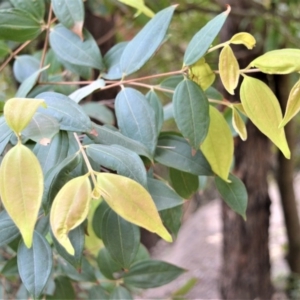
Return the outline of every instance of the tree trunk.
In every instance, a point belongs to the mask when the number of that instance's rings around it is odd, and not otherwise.
[[[236,139],[235,159],[235,172],[245,184],[248,192],[249,199],[247,211],[247,220],[246,222],[223,203],[222,215],[223,219],[223,264],[221,273],[220,284],[221,295],[225,299],[270,299],[273,291],[270,278],[270,261],[268,244],[269,234],[270,199],[268,195],[268,190],[267,175],[270,169],[270,159],[271,153],[268,139],[257,130],[249,120],[247,128],[248,130],[248,138],[246,142],[242,142],[240,139]],[[243,19],[239,16],[229,16],[221,32],[222,41],[229,40],[236,32],[245,31],[251,32],[251,28],[238,29]],[[255,56],[259,55],[260,49],[258,44],[253,52],[240,47],[234,49],[239,59],[240,68],[246,67]],[[244,0],[225,1],[237,9],[245,10],[250,9],[251,2]],[[228,99],[234,101],[239,101],[239,95],[235,96],[228,95]],[[261,75],[259,73],[260,79],[265,80]]]

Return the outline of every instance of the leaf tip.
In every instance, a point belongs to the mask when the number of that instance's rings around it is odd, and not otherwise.
[[[230,15],[229,14],[231,11],[231,7],[228,3],[226,6],[226,11],[224,12],[226,15]]]

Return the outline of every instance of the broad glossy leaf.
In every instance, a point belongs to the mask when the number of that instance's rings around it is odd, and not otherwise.
[[[200,58],[204,56],[206,52],[209,48],[221,29],[231,9],[229,5],[227,10],[220,14],[215,17],[210,21],[199,31],[195,34],[189,43],[185,52],[184,57],[184,64],[188,66],[192,65],[197,62]]]
[[[20,84],[34,73],[40,69],[40,64],[39,60],[35,57],[30,55],[19,55],[18,57],[17,55],[13,65],[13,72],[16,79]]]
[[[8,55],[11,51],[7,44],[8,43],[4,43],[6,42],[0,40],[0,58],[2,58]]]
[[[160,83],[160,86],[165,89],[172,91],[174,91],[179,83],[181,83],[184,78],[183,75],[176,75],[169,77],[164,80]],[[165,92],[165,94],[171,97],[173,96],[173,93],[171,93]]]
[[[89,290],[88,299],[93,299],[104,300],[108,300],[108,294],[106,290],[103,287],[99,286],[95,286],[90,289]]]
[[[18,274],[17,257],[18,256],[13,256],[15,257],[10,258],[4,265],[0,272],[2,276],[6,277],[8,280],[11,277],[16,277]]]
[[[198,191],[199,187],[199,181],[198,176],[190,173],[185,172],[172,168],[170,168],[169,173],[170,180],[173,188],[178,194],[179,195],[185,199],[189,199],[192,195]]]
[[[26,97],[36,84],[39,77],[42,72],[46,70],[49,66],[44,67],[36,71],[22,82],[22,83],[18,89],[16,94],[15,96],[20,98],[25,97]]]
[[[102,234],[103,222],[105,214],[109,212],[110,211],[110,207],[108,205],[105,201],[102,201],[96,209],[94,213],[93,219],[92,222],[93,229],[98,238],[102,239]]]
[[[7,125],[17,134],[24,130],[31,120],[39,106],[45,106],[45,102],[41,99],[10,98],[6,103],[4,107],[4,114]]]
[[[240,76],[239,71],[239,65],[237,60],[230,46],[226,44],[221,51],[219,58],[219,67],[220,77],[223,84],[226,90],[232,95],[234,95],[234,91],[238,84],[239,76]]]
[[[153,109],[143,94],[136,90],[131,88],[125,88],[120,92],[119,92],[116,98],[115,105],[115,110],[117,118],[118,123],[121,133],[128,137],[140,142],[145,145],[152,155],[155,150],[157,139],[157,128],[154,110]]]
[[[38,95],[37,98],[42,99],[47,103],[47,109],[40,108],[38,112],[49,115],[55,118],[59,121],[61,130],[64,130],[82,132],[92,132],[92,124],[89,118],[85,113],[81,107],[68,97],[64,95],[58,93],[52,92],[45,92]]]
[[[72,245],[68,236],[69,231],[75,228],[83,222],[86,218],[88,213],[92,190],[88,175],[88,174],[73,179],[63,186],[55,198],[53,202],[50,214],[50,222],[53,234],[57,240],[66,250],[69,254],[73,255],[75,254],[75,250]]]
[[[107,278],[113,280],[115,279],[114,274],[115,273],[122,271],[122,267],[117,262],[113,260],[107,248],[104,247],[100,249],[100,250],[97,257],[97,263],[101,273]]]
[[[55,14],[58,19],[64,26],[68,28],[76,34],[83,40],[82,31],[84,20],[84,8],[83,1],[81,0],[51,0],[53,9]]]
[[[173,97],[173,107],[174,117],[177,125],[179,129],[183,135],[189,142],[194,149],[198,149],[200,145],[206,137],[208,131],[209,123],[209,103],[207,98],[202,89],[194,82],[188,79],[184,79],[176,88]]]
[[[158,96],[154,90],[150,90],[146,95],[146,97],[149,102],[155,113],[155,115],[157,131],[159,133],[162,127],[164,120],[164,113],[162,104]]]
[[[107,68],[107,70],[105,74],[103,74],[103,78],[110,80],[114,80],[122,78],[122,72],[120,66],[120,60],[123,52],[128,42],[120,42],[113,46],[105,55],[103,59],[104,63]]]
[[[104,124],[110,125],[114,125],[115,123],[115,118],[113,113],[112,110],[107,107],[99,102],[87,102],[89,103],[85,103],[81,106],[87,115],[92,118]]]
[[[215,178],[215,181],[217,188],[223,199],[227,204],[230,208],[239,214],[246,220],[246,212],[248,200],[248,196],[247,191],[242,181],[234,175],[230,174],[229,177],[230,183],[226,182],[220,178],[218,177]]]
[[[32,244],[33,233],[39,210],[41,205],[43,190],[43,176],[41,168],[37,159],[33,153],[28,148],[21,144],[18,144],[10,150],[8,152],[3,159],[0,168],[0,193],[3,204],[7,212],[21,232],[24,242],[29,249]]]
[[[300,110],[300,80],[298,80],[293,87],[290,92],[289,97],[287,102],[286,111],[284,117],[279,126],[280,127],[282,127],[286,125]]]
[[[52,259],[52,251],[50,246],[45,238],[39,233],[35,231],[33,238],[33,245],[29,250],[22,241],[18,248],[17,259],[18,257],[18,265],[19,273],[23,283],[27,289],[34,298],[38,298],[42,292],[50,276],[52,269],[53,262]]]
[[[78,103],[83,99],[94,92],[95,91],[104,87],[105,85],[105,81],[101,79],[97,79],[97,80],[88,85],[77,90],[71,94],[70,93],[69,98],[73,100],[77,103]]]
[[[47,296],[47,300],[50,299],[54,300],[61,299],[68,300],[72,300],[76,299],[76,297],[74,289],[69,278],[65,276],[59,276],[55,278],[55,291],[53,295],[51,296]]]
[[[153,260],[142,261],[138,262],[132,266],[128,272],[124,276],[124,283],[133,286],[137,288],[152,288],[156,287],[161,286],[170,282],[185,272],[185,270],[172,264],[163,261]]]
[[[43,0],[33,0],[35,1],[29,0],[10,0],[10,1],[14,6],[16,8],[24,11],[30,14],[40,21],[43,21],[44,16],[45,12],[45,1]]]
[[[241,86],[240,96],[243,107],[247,115],[257,128],[271,140],[282,152],[286,158],[290,158],[290,152],[289,147],[286,140],[284,129],[279,127],[282,120],[282,114],[280,106],[278,101],[275,96],[271,90],[266,84],[259,80],[248,76],[245,76]]]
[[[272,74],[288,74],[294,72],[300,72],[300,49],[281,49],[277,50],[270,51],[257,58],[250,63],[250,67],[255,67],[265,73]]]
[[[192,155],[192,149],[188,143],[184,138],[178,136],[172,135],[164,135],[158,139],[158,144],[155,155],[155,160],[160,163],[166,166],[170,167],[196,175],[205,175],[210,176],[214,174],[208,162],[204,156],[201,151],[198,150],[195,155]]]
[[[118,0],[121,2],[127,5],[137,9],[137,13],[135,15],[136,18],[140,13],[143,13],[150,18],[151,18],[154,16],[154,12],[145,5],[144,0]]]
[[[171,102],[167,104],[163,107],[164,121],[166,121],[174,118],[173,109],[173,103]]]
[[[112,300],[125,300],[123,299],[129,300],[133,300],[133,298],[129,291],[124,287],[122,286],[116,286],[113,290],[111,294],[110,295],[109,299]]]
[[[172,239],[170,235],[163,225],[152,198],[145,188],[136,182],[129,178],[118,175],[107,173],[97,173],[97,180],[100,191],[108,205],[118,214],[126,220],[157,234],[170,243]]]
[[[174,11],[177,6],[171,6],[157,13],[144,27],[128,44],[125,48],[122,54],[120,62],[120,68],[123,74],[124,75],[128,75],[140,69],[151,57],[153,55],[164,39],[172,17]]]
[[[163,221],[163,223],[170,232],[176,237],[182,224],[181,225],[181,221],[183,217],[183,205],[179,205],[181,206],[178,206],[167,209],[160,211],[160,215]]]
[[[233,106],[232,109],[232,124],[235,130],[239,135],[242,140],[245,141],[247,138],[247,131],[246,126],[238,110]]]
[[[151,155],[146,147],[141,143],[125,136],[118,131],[111,130],[110,128],[103,126],[94,125],[94,127],[97,133],[97,136],[93,135],[89,135],[91,139],[95,141],[95,143],[111,145],[113,145],[113,144],[122,146],[142,156],[144,156],[150,159],[151,159],[152,155]]]
[[[102,61],[102,57],[100,51],[96,42],[91,34],[85,29],[83,31],[84,40],[82,41],[76,34],[69,30],[65,27],[62,24],[57,25],[51,30],[49,40],[50,38],[50,44],[56,55],[60,58],[69,63],[80,66],[85,66],[98,69],[100,70],[104,69]]]
[[[82,225],[77,227],[69,232],[68,236],[73,247],[75,252],[74,255],[70,255],[65,249],[56,239],[51,232],[53,242],[58,254],[71,264],[71,265],[77,269],[79,269],[81,266],[82,257],[84,248],[85,238],[84,226]]]
[[[140,157],[135,153],[121,146],[115,145],[108,146],[106,145],[100,145],[92,144],[87,146],[86,151],[88,156],[90,157],[97,163],[104,167],[115,171],[119,174],[133,179],[138,182],[145,187],[147,187],[147,179],[146,170],[144,165]]]
[[[60,131],[59,133],[54,136],[49,145],[45,146],[40,144],[36,144],[33,150],[39,161],[43,171],[44,176],[48,171],[67,157],[68,149],[69,145],[69,141],[67,133],[63,131]]]
[[[192,80],[199,85],[202,89],[204,91],[212,85],[214,81],[216,76],[209,65],[208,63],[207,65],[205,58],[202,58],[199,60],[189,68],[189,76],[191,80]]]
[[[102,239],[105,246],[114,261],[119,265],[125,269],[129,268],[134,260],[138,250],[140,242],[140,229],[135,225],[125,220],[113,211],[114,210],[109,209],[111,210],[106,214],[102,223]]]
[[[59,124],[57,120],[49,115],[45,115],[41,113],[37,112],[33,117],[28,125],[22,133],[24,136],[32,140],[45,146],[46,145],[50,143],[52,138],[59,132]]]
[[[219,91],[214,88],[215,87],[210,86],[206,91],[205,89],[205,93],[208,99],[218,100],[222,101],[224,97],[223,96]]]
[[[221,113],[214,107],[210,105],[210,124],[207,136],[200,148],[208,161],[211,167],[215,174],[216,174],[224,180],[227,181],[229,173],[233,158],[234,148],[233,140],[230,129],[226,121]]]
[[[43,24],[39,22],[36,18],[22,10],[16,9],[4,9],[0,11],[0,40],[9,40],[19,42],[23,42],[34,39],[42,32],[42,28]]]
[[[4,210],[0,212],[0,247],[7,245],[9,243],[15,239],[20,235],[20,232],[13,221],[10,217],[5,210]]]
[[[183,202],[182,198],[177,195],[172,189],[161,181],[156,179],[148,178],[148,189],[150,194],[154,201],[158,211],[159,211],[167,209],[178,206],[183,204]]]
[[[248,49],[254,49],[252,48],[256,45],[256,41],[254,37],[250,34],[246,32],[239,32],[232,37],[229,42],[232,44],[241,44],[245,45]]]

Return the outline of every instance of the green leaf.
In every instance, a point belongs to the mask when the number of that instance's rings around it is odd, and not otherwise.
[[[144,165],[140,157],[135,153],[121,146],[115,145],[108,146],[106,145],[100,145],[92,144],[87,146],[86,151],[88,156],[90,157],[97,163],[104,167],[115,171],[119,174],[133,179],[138,182],[145,187],[147,187],[147,179],[146,170]]]
[[[54,136],[50,143],[46,146],[37,143],[33,149],[34,154],[36,155],[39,161],[43,171],[44,176],[47,172],[56,165],[63,161],[67,156],[69,144],[69,141],[67,133],[63,131],[60,131],[59,133]]]
[[[138,250],[140,242],[140,231],[138,227],[129,222],[128,222],[115,213],[112,209],[105,216],[102,225],[102,239],[105,246],[114,261],[119,265],[125,269],[129,268],[134,260]]]
[[[107,278],[113,280],[115,279],[114,274],[114,273],[122,271],[122,267],[117,262],[113,260],[107,248],[103,247],[104,248],[101,248],[98,254],[97,261],[100,272]]]
[[[146,147],[141,143],[125,136],[118,131],[116,131],[112,130],[107,127],[103,126],[94,125],[94,127],[97,133],[97,135],[90,135],[90,137],[95,143],[111,145],[115,144],[116,145],[122,146],[142,156],[144,156],[150,159],[151,159],[152,155],[151,155]]]
[[[11,277],[15,277],[17,276],[19,272],[18,271],[17,260],[17,256],[15,256],[13,257],[7,261],[1,270],[1,275],[2,275],[7,278],[7,279]]]
[[[89,117],[94,119],[104,124],[110,125],[114,125],[115,124],[115,120],[114,115],[112,111],[100,102],[87,102],[89,103],[84,103],[81,107]]]
[[[134,260],[134,263],[144,260],[148,260],[150,259],[150,255],[147,249],[144,245],[140,243],[138,251],[136,256]]]
[[[13,132],[8,125],[4,117],[0,117],[0,142],[1,142],[8,138],[12,133]]]
[[[179,276],[185,272],[185,270],[169,263],[163,261],[153,260],[147,260],[145,261],[141,261],[133,265],[128,272],[124,276],[124,283],[133,286],[137,288],[142,288],[144,289],[158,287],[168,283],[175,279]]]
[[[70,279],[64,276],[59,276],[55,278],[55,291],[53,295],[51,296],[47,296],[47,300],[49,299],[58,300],[56,299],[61,299],[68,300],[68,299],[72,300],[76,299],[76,297],[74,289],[70,281]]]
[[[136,182],[129,178],[118,175],[107,173],[98,173],[97,176],[98,187],[105,200],[108,204],[115,212],[126,220],[130,222],[146,229],[159,235],[168,242],[173,241],[170,235],[163,225],[160,218],[152,198],[145,188]]]
[[[68,236],[73,247],[75,252],[74,255],[70,255],[65,249],[56,239],[51,232],[53,242],[58,254],[71,264],[74,267],[78,269],[81,267],[82,258],[83,254],[85,238],[84,225],[83,227],[82,225],[77,227],[69,232]]]
[[[31,15],[22,10],[16,9],[4,9],[0,11],[0,40],[9,40],[19,42],[23,42],[34,39],[42,32],[42,26],[44,25],[37,20]]]
[[[162,104],[160,100],[154,90],[150,90],[146,95],[146,98],[153,109],[155,113],[155,115],[157,131],[159,133],[162,127],[164,120],[164,113]]]
[[[175,75],[170,77],[169,77],[165,79],[160,83],[160,87],[161,87],[168,90],[173,91],[175,90],[178,84],[182,82],[184,79],[183,75]],[[165,92],[166,95],[170,97],[174,96],[173,95],[173,93]]]
[[[173,107],[174,117],[177,125],[179,129],[183,135],[189,142],[194,149],[198,149],[200,145],[206,137],[208,131],[209,123],[209,105],[208,100],[206,96],[200,87],[195,83],[188,79],[184,79],[176,88],[173,97]]]
[[[215,177],[215,182],[218,190],[224,200],[231,209],[239,214],[246,220],[246,212],[248,200],[248,196],[247,191],[242,181],[234,175],[230,174],[229,177],[230,183],[226,182],[220,178],[219,177]]]
[[[248,50],[249,49],[253,49],[254,45],[255,47],[256,42],[255,38],[250,34],[246,32],[239,32],[232,37],[229,42],[232,44],[242,44],[246,46]]]
[[[238,109],[235,108],[235,106],[232,106],[232,124],[233,126],[235,131],[239,134],[240,137],[244,142],[247,138],[247,131],[246,126],[243,119],[240,114],[238,110]]]
[[[125,300],[123,299],[129,300],[133,300],[133,298],[129,291],[125,288],[121,286],[116,286],[113,290],[111,294],[110,295],[109,299],[112,300]]]
[[[13,221],[10,217],[5,210],[4,210],[0,212],[0,247],[4,246],[8,244],[17,238],[20,234],[20,232]]]
[[[36,1],[28,0],[10,0],[10,1],[14,6],[16,8],[26,12],[29,14],[30,14],[39,21],[43,21],[44,16],[45,12],[45,1],[43,0],[34,0]]]
[[[208,99],[220,100],[221,102],[223,99],[223,95],[217,90],[213,87],[209,87],[206,91],[205,89],[205,93]]]
[[[226,44],[221,51],[219,58],[219,67],[220,77],[223,84],[225,88],[228,92],[229,94],[234,95],[234,91],[238,84],[240,73],[239,65],[237,60],[230,46]]]
[[[172,294],[172,299],[178,299],[178,297],[186,295],[197,283],[198,281],[198,279],[194,277],[190,279],[185,283],[185,284],[174,292]]]
[[[105,81],[101,79],[97,79],[90,84],[77,90],[71,94],[70,93],[69,98],[73,100],[77,103],[78,103],[83,99],[94,92],[95,91],[104,87],[105,85]]]
[[[33,238],[33,245],[29,250],[22,241],[18,248],[17,259],[18,257],[18,265],[19,273],[23,283],[27,289],[34,298],[38,298],[42,292],[51,274],[53,261],[52,260],[52,252],[50,246],[47,241],[42,235],[35,231]]]
[[[8,55],[11,51],[7,44],[3,41],[0,40],[0,58],[3,58]]]
[[[177,6],[171,6],[161,11],[154,16],[146,25],[127,45],[124,50],[121,57],[120,64],[120,68],[123,74],[123,76],[128,75],[140,69],[151,57],[153,55],[164,39],[172,17],[174,11]]]
[[[120,60],[123,52],[128,42],[120,42],[113,46],[105,55],[103,59],[104,59],[104,63],[107,68],[106,74],[105,72],[102,77],[109,80],[114,80],[122,78],[122,72],[120,66]]]
[[[62,24],[57,25],[51,30],[49,40],[52,48],[57,56],[67,62],[76,65],[81,66],[85,66],[98,69],[100,70],[104,69],[102,61],[102,57],[100,51],[96,42],[91,34],[85,29],[83,30],[84,42],[74,33],[63,26]]]
[[[284,117],[279,126],[280,127],[282,127],[286,125],[300,110],[300,80],[298,80],[292,88],[290,92],[289,97],[287,103],[286,109]]]
[[[199,31],[194,35],[192,39],[189,43],[185,52],[184,57],[184,64],[189,66],[197,62],[200,58],[204,56],[207,50],[208,50],[215,38],[218,34],[227,18],[227,17],[231,9],[229,5],[227,10],[220,14],[215,17],[210,21]]]
[[[210,124],[207,137],[206,138],[200,147],[204,155],[208,161],[213,171],[220,177],[227,182],[230,168],[232,163],[234,150],[234,145],[233,140],[230,129],[226,121],[221,113],[214,107],[210,105]]]
[[[33,117],[28,125],[22,133],[25,137],[30,139],[45,146],[45,145],[49,144],[51,140],[59,131],[59,125],[58,121],[54,118],[48,115],[40,114],[42,113],[37,112]]]
[[[43,176],[41,168],[37,159],[33,153],[26,147],[19,143],[8,152],[3,159],[0,168],[0,194],[4,207],[20,231],[24,241],[27,247],[31,248],[34,228],[38,215],[41,204],[43,191]]]
[[[34,73],[40,69],[40,63],[38,59],[37,58],[30,55],[19,55],[18,57],[17,55],[13,65],[13,72],[16,79],[20,84],[24,81]]]
[[[64,26],[68,28],[76,34],[83,40],[82,31],[84,20],[84,5],[82,0],[51,0],[52,4],[53,10],[55,14],[58,19]]]
[[[300,72],[300,49],[281,49],[277,50],[270,51],[260,56],[253,60],[250,64],[251,67],[255,67],[265,73],[272,74],[288,74],[294,72]]]
[[[209,176],[213,175],[211,168],[203,154],[198,150],[193,156],[192,149],[185,139],[181,137],[173,135],[164,135],[159,138],[157,147],[155,155],[155,160],[160,163],[166,166],[175,168],[176,169],[196,175],[205,175]]]
[[[53,234],[58,241],[66,250],[69,254],[73,255],[75,254],[75,250],[72,245],[68,236],[67,235],[71,230],[75,228],[83,222],[86,218],[88,213],[90,202],[92,192],[88,174],[73,179],[63,186],[63,187],[56,196],[53,202],[50,214],[50,222]]]
[[[105,289],[100,286],[95,286],[90,289],[89,290],[88,299],[93,299],[104,300],[108,300],[108,294],[105,290]]]
[[[92,222],[93,229],[95,233],[98,238],[102,239],[102,234],[103,222],[105,214],[109,212],[110,211],[110,207],[108,205],[105,201],[102,201],[96,209],[94,213],[93,219]]]
[[[92,132],[92,124],[89,118],[85,113],[81,107],[72,100],[66,96],[58,93],[52,92],[45,92],[36,96],[36,98],[43,99],[47,105],[47,109],[39,109],[39,113],[40,112],[44,114],[49,115],[55,118],[59,121],[61,130],[64,130],[82,132]]]
[[[154,201],[158,211],[159,211],[175,207],[183,204],[183,200],[168,186],[161,181],[155,179],[149,178],[148,179],[148,189]]]
[[[167,209],[160,211],[160,215],[163,221],[163,223],[170,232],[176,237],[178,234],[179,230],[181,226],[181,222],[183,215],[183,205],[179,205],[181,206],[178,206]]]
[[[172,168],[170,168],[169,173],[170,180],[173,188],[179,195],[185,199],[189,199],[192,195],[198,191],[199,187],[199,183],[198,176],[190,173],[185,172]]]
[[[140,13],[143,13],[150,18],[151,18],[154,16],[154,12],[150,9],[144,4],[144,0],[118,0],[121,2],[127,5],[137,9],[137,13],[135,15],[136,18]]]
[[[240,95],[243,106],[246,113],[249,118],[260,131],[264,134],[281,150],[285,157],[289,159],[291,154],[286,139],[285,133],[283,128],[278,128],[282,120],[282,114],[280,106],[278,101],[275,96],[271,90],[266,84],[259,80],[245,75],[241,87]]]
[[[119,92],[116,98],[115,105],[115,110],[117,118],[118,123],[121,133],[128,137],[140,142],[145,145],[152,155],[155,150],[157,139],[157,127],[155,118],[155,114],[153,109],[143,94],[136,90],[131,88],[125,88],[120,92]]]

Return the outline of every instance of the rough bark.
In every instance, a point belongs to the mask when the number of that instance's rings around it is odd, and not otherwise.
[[[235,153],[235,172],[244,182],[248,192],[249,198],[247,213],[247,221],[245,222],[225,205],[223,205],[223,263],[220,280],[220,286],[221,294],[224,299],[270,299],[272,294],[272,287],[270,277],[270,262],[268,244],[269,232],[270,199],[268,195],[268,190],[267,175],[270,168],[270,161],[271,153],[268,139],[264,136],[249,122],[247,127],[248,129],[248,138],[246,142],[242,142],[237,138]],[[239,28],[242,21],[242,17],[229,15],[221,34],[223,41],[230,39],[231,36],[240,31],[245,31]],[[235,48],[236,52],[239,58],[240,67],[245,68],[253,58],[258,55],[261,48],[256,47],[256,51],[252,52],[241,48]],[[225,1],[236,8],[241,10],[250,9],[251,2],[244,0]],[[228,96],[228,100],[238,101],[240,96]],[[245,30],[251,32],[250,27]],[[265,80],[262,76],[260,79]]]

